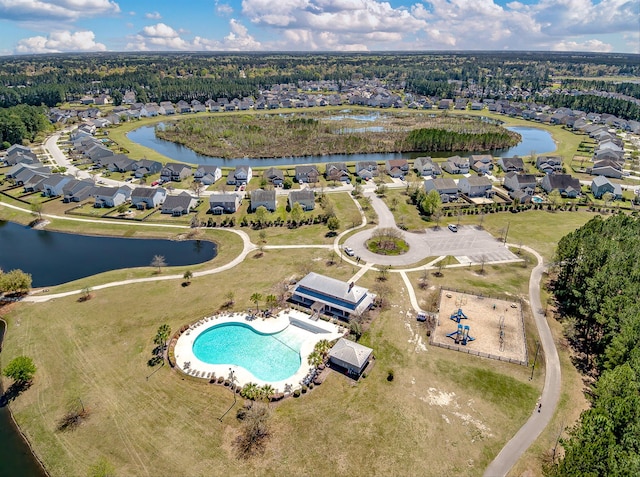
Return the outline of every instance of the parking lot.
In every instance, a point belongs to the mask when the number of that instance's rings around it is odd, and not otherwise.
[[[484,230],[480,230],[473,226],[459,226],[457,232],[453,232],[445,226],[437,230],[428,229],[423,233],[412,233],[404,232],[404,237],[410,247],[409,251],[403,255],[393,256],[386,256],[375,254],[367,250],[365,243],[371,234],[371,230],[360,232],[347,239],[344,245],[353,249],[355,256],[366,262],[371,262],[384,265],[407,266],[418,262],[428,257],[453,256],[462,264],[488,262],[514,261],[519,259],[503,243]]]

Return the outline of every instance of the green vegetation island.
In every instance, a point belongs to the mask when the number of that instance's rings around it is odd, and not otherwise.
[[[476,118],[444,117],[426,113],[383,114],[368,127],[359,126],[347,117],[336,122],[336,113],[291,113],[287,115],[258,114],[218,118],[191,118],[175,122],[167,122],[156,128],[156,136],[188,147],[203,155],[226,158],[304,156],[317,155],[428,151],[482,151],[507,148],[520,142],[520,135]]]

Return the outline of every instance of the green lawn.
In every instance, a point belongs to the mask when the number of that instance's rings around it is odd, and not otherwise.
[[[158,282],[101,290],[89,302],[79,303],[74,296],[42,304],[21,304],[5,316],[9,325],[2,360],[21,354],[32,356],[39,368],[33,386],[11,404],[14,414],[52,476],[85,475],[88,467],[103,456],[116,467],[116,475],[150,475],[156,473],[179,476],[220,475],[296,475],[309,472],[315,475],[370,475],[374,468],[377,475],[480,475],[493,456],[526,419],[539,391],[540,381],[529,382],[527,368],[473,357],[437,348],[422,349],[416,337],[425,342],[424,330],[406,316],[408,301],[399,276],[391,273],[387,282],[394,307],[378,316],[361,342],[374,348],[377,360],[373,371],[355,386],[341,375],[331,375],[323,385],[304,396],[272,405],[271,436],[263,456],[246,461],[236,458],[231,445],[239,429],[233,410],[221,423],[218,419],[234,401],[228,389],[187,380],[165,367],[153,374],[146,364],[153,347],[152,339],[159,324],[167,323],[174,329],[220,308],[227,290],[235,290],[238,311],[251,306],[249,298],[253,292],[269,293],[276,281],[300,275],[299,264],[309,264],[313,270],[345,279],[354,271],[345,264],[326,267],[323,250],[269,250],[260,258],[250,258],[229,272],[194,279],[191,287],[181,287],[179,281]],[[54,427],[64,413],[78,405],[79,398],[91,415],[75,432],[57,432]],[[377,273],[370,272],[358,283],[375,287]],[[387,370],[394,369],[395,380],[388,382]]]

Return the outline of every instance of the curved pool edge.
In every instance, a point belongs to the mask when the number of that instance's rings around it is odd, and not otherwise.
[[[290,309],[282,311],[277,315],[269,318],[251,318],[247,313],[225,313],[203,318],[181,334],[176,343],[174,350],[177,369],[186,374],[201,379],[206,379],[207,374],[213,372],[216,377],[224,376],[226,380],[230,378],[232,370],[236,386],[242,387],[248,383],[254,383],[260,386],[267,384],[272,385],[276,393],[294,390],[301,387],[301,383],[309,373],[311,367],[308,361],[308,356],[313,350],[317,342],[323,339],[331,341],[344,336],[344,330],[342,326],[320,320],[316,321],[311,320],[309,315],[300,311]],[[262,334],[272,334],[280,332],[295,322],[294,326],[309,327],[319,332],[309,331],[309,337],[300,346],[301,364],[297,371],[288,378],[278,381],[266,381],[257,378],[248,370],[241,366],[228,364],[212,364],[206,363],[197,358],[193,352],[193,344],[200,335],[214,326],[227,323],[247,326]],[[205,374],[205,377],[193,375],[194,370]],[[189,367],[185,366],[185,362],[189,362]]]

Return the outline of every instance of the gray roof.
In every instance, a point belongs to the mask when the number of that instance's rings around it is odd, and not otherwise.
[[[325,295],[327,295],[352,303],[357,303],[362,297],[368,293],[368,289],[354,285],[350,287],[349,283],[312,272],[311,272],[299,281],[296,288],[301,287],[317,291]]]
[[[329,356],[351,365],[360,369],[368,360],[373,350],[358,343],[348,340],[344,338],[340,338],[329,352]]]
[[[313,191],[308,189],[304,189],[298,190],[291,191],[289,195],[290,201],[294,203],[298,201],[310,200],[314,200],[315,196]]]
[[[487,177],[483,176],[470,176],[466,178],[470,186],[492,186],[492,183]]]
[[[162,210],[172,210],[176,209],[189,210],[193,198],[188,192],[183,192],[178,195],[167,196],[163,205]]]
[[[258,189],[251,192],[250,196],[252,202],[257,202],[276,201],[276,194],[275,190],[268,190]]]
[[[137,187],[132,190],[131,197],[134,198],[152,198],[159,190],[161,191],[165,189],[159,188]]]
[[[238,194],[232,193],[225,193],[221,194],[214,194],[210,195],[209,200],[210,204],[218,204],[235,203],[239,198]]]

